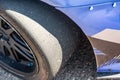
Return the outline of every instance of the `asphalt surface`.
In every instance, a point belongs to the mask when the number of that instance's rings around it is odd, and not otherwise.
[[[0,80],[22,80],[18,78],[9,73],[4,70],[5,69],[0,68]]]

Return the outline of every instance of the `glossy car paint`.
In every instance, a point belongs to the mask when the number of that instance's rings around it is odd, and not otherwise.
[[[55,8],[59,10],[71,18],[75,23],[79,25],[79,26],[88,37],[94,49],[95,54],[96,56],[98,71],[98,73],[105,72],[109,73],[106,75],[113,75],[115,72],[116,74],[120,73],[120,38],[119,39],[120,31],[120,0],[84,0],[45,0],[43,1],[53,6],[55,6]]]
[[[40,0],[47,3],[53,6],[58,7],[65,7],[63,8],[70,7],[80,6],[93,5],[98,4],[111,2],[115,2],[120,1],[120,0]]]
[[[100,4],[96,5],[91,5],[79,7],[63,8],[56,8],[58,9],[65,13],[67,15],[78,24],[87,35],[90,36],[94,35],[98,33],[107,28],[114,29],[118,29],[116,30],[120,29],[120,2],[116,2],[116,3],[109,2],[109,3]],[[114,8],[113,5],[116,4],[116,5]]]

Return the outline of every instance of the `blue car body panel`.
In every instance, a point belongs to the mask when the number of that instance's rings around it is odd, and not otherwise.
[[[118,43],[114,40],[118,40],[117,38],[112,41],[109,40],[115,37],[114,36],[115,35],[118,33],[120,33],[120,0],[42,0],[45,2],[53,6],[57,9],[59,10],[71,18],[83,31],[88,37],[91,43],[94,48],[94,53],[95,51],[96,58],[98,62],[98,72],[108,72],[110,76],[111,74],[112,76],[111,72],[120,73],[120,53],[119,49],[120,48],[116,49],[116,46],[120,47],[120,40]],[[108,37],[108,38],[100,37],[100,34],[104,36],[104,32]],[[106,58],[108,59],[104,60],[102,64],[101,65],[101,60],[103,60],[99,57]],[[116,32],[115,34],[111,35],[107,34],[111,32]],[[118,54],[117,52],[115,53],[109,50],[111,50],[111,49],[117,51],[118,49]],[[105,43],[106,45],[100,45],[99,43],[103,44]],[[96,36],[97,34],[97,37],[94,37],[94,35]],[[101,46],[105,47],[103,48],[101,48]],[[111,30],[106,30],[106,29],[110,29]],[[101,53],[103,54],[98,54]],[[109,47],[110,44],[110,48]],[[118,31],[115,31],[116,30]],[[116,44],[118,45],[115,45]]]
[[[53,6],[60,7],[69,7],[80,6],[93,5],[98,4],[111,2],[115,2],[120,1],[120,0],[41,0]]]
[[[95,5],[82,6],[78,7],[64,8],[56,8],[58,9],[67,15],[80,26],[81,29],[89,36],[90,36],[94,35],[103,30],[107,28],[120,30],[120,2],[115,2],[117,3],[108,2],[110,3],[107,3]],[[112,7],[115,5],[116,5],[116,7]]]

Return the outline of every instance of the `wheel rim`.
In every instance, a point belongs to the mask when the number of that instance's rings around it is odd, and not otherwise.
[[[12,68],[18,71],[26,73],[30,73],[34,72],[35,68],[36,68],[35,57],[32,51],[28,45],[18,32],[11,26],[12,25],[8,23],[4,18],[0,17],[0,62],[6,65],[7,66]]]

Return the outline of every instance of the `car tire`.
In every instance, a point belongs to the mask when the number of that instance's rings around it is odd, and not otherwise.
[[[35,70],[35,72],[29,73],[23,72],[3,63],[1,66],[13,74],[18,76],[24,79],[29,80],[50,80],[54,77],[56,76],[56,75],[62,67],[64,67],[66,63],[70,59],[71,55],[73,55],[74,52],[78,51],[79,47],[83,45],[82,43],[81,45],[81,39],[79,38],[84,38],[81,36],[84,36],[86,40],[87,38],[80,28],[71,20],[66,16],[62,13],[57,10],[53,7],[42,2],[35,0],[37,1],[29,0],[8,0],[10,1],[4,0],[0,0],[0,16],[2,20],[6,22],[9,26],[11,26],[14,31],[21,37],[30,48],[33,53],[34,58],[36,67]]]

